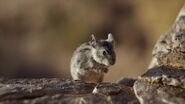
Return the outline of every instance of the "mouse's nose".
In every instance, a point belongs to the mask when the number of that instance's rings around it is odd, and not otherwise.
[[[116,58],[112,58],[110,62],[111,65],[114,65],[116,61]]]

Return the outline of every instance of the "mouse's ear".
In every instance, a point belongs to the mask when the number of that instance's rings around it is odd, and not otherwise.
[[[108,35],[107,41],[112,42],[114,42],[114,39],[112,34],[110,32]]]
[[[96,46],[97,42],[96,38],[95,37],[93,33],[91,36],[90,45],[94,47]]]

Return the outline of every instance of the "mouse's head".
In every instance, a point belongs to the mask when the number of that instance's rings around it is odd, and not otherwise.
[[[114,65],[116,60],[115,48],[114,47],[115,41],[112,35],[113,34],[108,34],[108,38],[104,40],[96,40],[95,36],[93,35],[92,34],[91,38],[90,42],[89,42],[92,47],[92,55],[94,60],[98,63],[102,64],[106,66]]]

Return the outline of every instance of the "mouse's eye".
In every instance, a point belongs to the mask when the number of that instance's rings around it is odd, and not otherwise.
[[[105,57],[107,52],[105,50],[104,52],[103,50],[103,54]]]

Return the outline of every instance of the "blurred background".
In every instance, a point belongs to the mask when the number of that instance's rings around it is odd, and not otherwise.
[[[112,33],[116,40],[117,63],[112,68],[111,66],[109,73],[105,77],[105,81],[115,81],[123,77],[137,77],[146,71],[151,59],[152,55],[151,53],[157,39],[171,27],[179,11],[185,2],[184,0],[84,0],[80,1],[74,0],[6,0],[0,0],[0,77],[19,78],[37,78],[48,77],[71,78],[69,64],[70,66],[70,59],[75,48],[79,46],[80,44],[89,40],[92,33],[99,39],[102,38],[107,38],[107,33]]]

